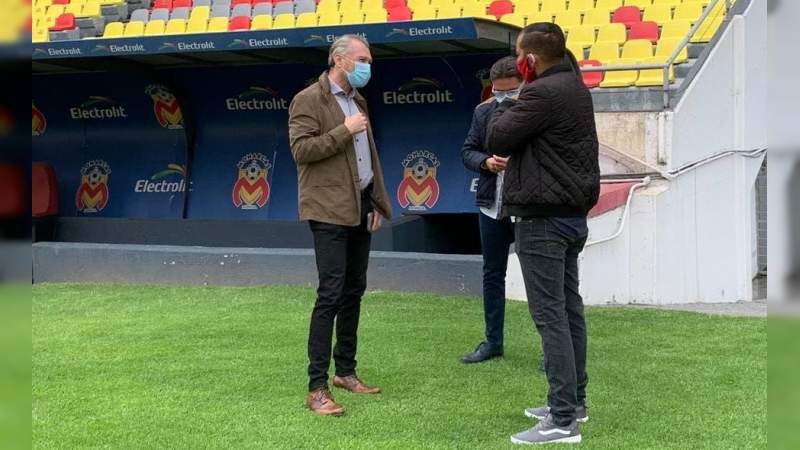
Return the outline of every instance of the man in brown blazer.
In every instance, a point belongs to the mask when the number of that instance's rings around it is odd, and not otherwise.
[[[321,415],[342,415],[345,409],[334,401],[328,386],[328,379],[334,322],[336,326],[336,346],[332,349],[336,370],[332,385],[355,393],[378,394],[380,388],[367,386],[356,375],[357,332],[361,298],[366,288],[366,277],[372,232],[380,228],[383,217],[390,218],[391,206],[386,190],[364,98],[356,91],[369,81],[372,58],[367,42],[357,35],[345,35],[334,41],[329,52],[329,69],[320,76],[319,81],[295,95],[289,110],[289,135],[291,150],[298,169],[299,214],[301,220],[308,220],[313,234],[319,281],[316,303],[312,312],[308,345],[309,363],[309,392],[305,404],[314,412]]]

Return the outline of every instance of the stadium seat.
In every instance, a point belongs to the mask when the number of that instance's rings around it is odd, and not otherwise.
[[[662,38],[657,44],[655,55],[665,61],[672,55],[672,53],[682,40],[684,37]],[[688,48],[685,46],[676,58],[674,62],[678,64],[688,61]]]
[[[487,10],[487,5],[483,3],[469,2],[460,5],[462,9],[461,16],[464,17],[485,17],[488,15]],[[497,20],[499,16],[492,16],[492,20]],[[513,3],[511,6],[513,10]]]
[[[361,0],[341,0],[339,4],[339,12],[342,13],[346,11],[352,11],[361,9]]]
[[[91,2],[93,3],[88,3],[83,6],[82,17],[98,17],[102,15],[101,9],[101,5],[98,3]]]
[[[251,0],[231,0],[230,5],[231,3],[231,7],[235,7],[237,5],[245,4],[249,5],[253,5],[252,4]],[[173,0],[174,3],[178,1],[183,1],[181,0]]]
[[[631,25],[628,37],[629,40],[640,39],[647,39],[654,43],[658,42],[659,36],[659,28],[657,23],[647,21],[649,22],[638,22]]]
[[[700,25],[695,34],[691,39],[690,42],[695,43],[703,43],[710,42],[713,37],[724,21],[724,15],[716,15],[718,16],[708,18]]]
[[[578,46],[585,48],[591,47],[595,41],[595,29],[591,26],[582,26],[584,25],[574,27],[570,30],[567,36],[567,46],[571,48]]]
[[[597,0],[595,5],[595,9],[615,10],[623,6],[623,0]]]
[[[156,9],[152,10],[150,16],[150,20],[162,20],[166,22],[168,21],[170,17],[170,13],[169,9],[161,8],[160,9]]]
[[[627,39],[626,27],[623,24],[617,23],[600,26],[596,42],[601,43],[612,43],[618,45],[622,45]]]
[[[579,61],[585,58],[585,53],[584,48],[580,45],[576,45],[569,42],[567,42],[566,47],[575,57],[578,61]]]
[[[49,27],[49,31],[59,31],[72,30],[76,28],[77,26],[75,22],[75,15],[67,13],[63,13],[57,17],[53,26]]]
[[[631,59],[640,61],[653,57],[653,45],[649,40],[641,39],[629,40],[624,43],[621,57],[624,59]]]
[[[516,13],[511,13],[513,14],[508,14],[501,17],[500,20],[501,22],[512,25],[522,28],[525,26],[526,17],[524,15]]]
[[[541,6],[540,11],[549,12],[555,15],[556,14],[567,10],[567,4],[566,0],[541,0]]]
[[[513,13],[514,9],[514,4],[507,0],[497,0],[492,2],[487,9],[484,9],[485,12],[488,11],[488,14],[494,16],[499,20],[502,16]]]
[[[293,28],[295,25],[295,18],[293,14],[289,13],[285,13],[274,16],[272,25],[272,29],[280,29]]]
[[[252,8],[250,4],[238,4],[234,5],[230,15],[231,18],[236,17],[251,17],[252,13]]]
[[[628,87],[633,85],[636,83],[638,76],[638,70],[624,70],[622,71],[613,71],[605,72],[604,78],[599,87],[609,88],[614,87]],[[603,65],[612,66],[617,66],[635,64],[638,60],[627,58],[621,58],[613,60],[603,61]]]
[[[206,33],[208,25],[208,20],[200,18],[201,19],[195,19],[189,18],[191,19],[187,22],[187,26],[186,33]]]
[[[130,22],[125,26],[124,37],[139,37],[144,35],[144,28],[145,24],[142,22]]]
[[[556,13],[554,21],[557,24],[563,29],[561,30],[567,31],[573,27],[581,25],[581,14],[576,11],[567,11],[566,10]]]
[[[666,5],[672,7],[674,7],[682,3],[682,0],[653,0],[653,4],[656,5]]]
[[[583,25],[591,25],[597,28],[603,25],[611,23],[610,18],[610,14],[608,10],[602,9],[594,9],[586,12],[583,19]]]
[[[385,0],[381,6],[380,0],[378,0],[378,4],[371,7],[374,9],[380,8],[381,7],[387,9],[391,9],[397,7],[408,7],[406,0]],[[366,11],[367,9],[366,7],[367,1],[365,1],[362,9]]]
[[[461,16],[461,5],[449,4],[451,5],[444,5],[440,6],[437,10],[437,18],[441,19],[450,18],[457,18]]]
[[[165,22],[161,20],[157,20],[153,21],[150,21],[145,25],[144,36],[153,36],[160,35],[164,34],[165,30]]]
[[[536,12],[538,13],[527,14],[527,24],[530,24],[544,22],[548,22],[553,23],[553,15],[549,13],[545,12]]]
[[[401,7],[399,8],[394,8],[388,11],[388,22],[408,21],[412,20],[412,14],[410,10],[406,7]]]
[[[56,215],[58,211],[58,185],[54,169],[49,164],[34,161],[31,165],[31,213],[32,217],[42,217]],[[10,179],[13,177],[3,176],[3,179]]]
[[[252,14],[253,17],[260,15],[267,15],[272,16],[272,7],[273,7],[271,2],[263,2],[253,5]],[[334,4],[334,11],[336,10],[336,6]]]
[[[295,27],[313,27],[317,26],[317,15],[312,12],[304,12],[299,14],[296,18]]]
[[[663,25],[661,29],[661,38],[681,38],[685,37],[688,33],[692,25],[691,21],[685,20],[680,20],[678,21],[671,21]]]
[[[582,75],[584,83],[587,88],[593,88],[598,87],[603,80],[604,72],[583,72]],[[603,65],[600,62],[595,60],[580,60],[578,63],[580,67],[584,67],[588,66],[593,67],[599,67]]]
[[[345,25],[356,24],[360,24],[364,23],[364,13],[360,10],[348,10],[342,12],[341,17],[341,24]]]
[[[81,14],[83,5],[79,3],[71,3],[65,6],[64,13],[71,14],[78,18]]]
[[[601,61],[604,64],[608,64],[608,60],[615,60],[619,58],[619,45],[611,42],[596,42],[591,48],[588,59]]]
[[[407,7],[413,11],[417,8],[426,8],[431,6],[429,0],[407,0]]]
[[[641,13],[638,7],[632,6],[623,6],[614,11],[612,15],[611,23],[623,23],[626,27],[630,28],[633,24],[641,21]]]
[[[336,0],[321,0],[317,5],[316,10],[317,14],[324,13],[334,13],[338,12],[338,8],[339,6]]]
[[[170,15],[170,19],[176,19],[189,20],[191,8],[181,7],[174,7]],[[247,15],[249,16],[249,9],[249,5],[246,5],[248,11]],[[245,5],[241,5],[241,6],[245,6]]]
[[[173,8],[173,4],[172,0],[154,0],[152,4],[152,8],[155,9],[166,9],[170,10]]]
[[[273,5],[273,18],[283,14],[290,14],[294,15],[294,4],[291,2],[281,2]]]
[[[202,6],[206,6],[210,9],[212,3],[211,0],[193,0],[194,9],[195,8]]]
[[[134,21],[148,22],[149,20],[150,11],[146,9],[136,9],[131,13],[129,21],[133,22]]]
[[[663,79],[664,73],[663,69],[647,69],[639,71],[639,76],[634,85],[641,87],[652,86],[663,86]],[[640,62],[644,63],[664,63],[663,59],[656,57],[654,57]],[[675,80],[674,70],[674,66],[671,66],[668,71],[669,81],[671,82]]]
[[[642,20],[645,21],[652,21],[663,25],[664,24],[672,20],[672,7],[668,5],[653,5],[645,8]]]
[[[568,5],[567,10],[572,11],[577,11],[581,13],[584,13],[594,8],[594,0],[570,0]]]
[[[623,6],[635,6],[642,10],[647,7],[652,5],[652,0],[624,0],[623,4],[625,5]]]
[[[21,216],[27,212],[28,191],[29,187],[24,173],[19,166],[7,163],[0,163],[0,193],[0,219],[12,218]]]
[[[191,10],[189,20],[203,20],[207,21],[210,17],[210,7],[206,6],[199,6],[195,7]],[[271,4],[270,7],[271,9]]]
[[[187,23],[185,19],[170,19],[166,24],[164,35],[173,35],[182,34],[186,33]]]
[[[249,16],[238,16],[232,18],[229,23],[228,30],[231,31],[246,31],[250,30],[251,21]],[[238,6],[244,6],[243,4]]]
[[[271,15],[258,15],[253,18],[251,25],[251,30],[267,30],[272,28],[273,19]],[[315,21],[316,23],[316,16]]]
[[[116,38],[124,36],[124,24],[120,22],[112,22],[107,24],[106,25],[103,34],[103,38]]]
[[[699,18],[703,11],[703,6],[698,3],[684,3],[676,6],[674,11],[673,18],[675,20],[689,20],[693,22]]]
[[[226,32],[228,27],[228,17],[213,17],[208,21],[207,32],[211,33],[216,32]]]
[[[431,6],[427,7],[416,7],[413,11],[413,20],[431,20],[437,18],[437,9]]]
[[[383,23],[387,22],[387,11],[383,8],[377,8],[379,9],[366,10],[364,16],[364,23]]]
[[[517,0],[515,4],[515,13],[520,14],[527,16],[540,13],[538,1],[537,3],[536,0]],[[552,13],[547,13],[551,17],[552,19]]]
[[[296,16],[305,13],[316,13],[316,4],[315,0],[295,0],[295,8],[294,12]]]
[[[173,0],[172,5],[173,9],[178,8],[192,8],[193,4],[192,0]],[[249,4],[249,0],[245,0],[248,4]],[[239,0],[237,1],[241,1],[243,0]]]
[[[328,12],[318,13],[318,26],[327,26],[338,25],[340,22],[340,16],[337,10],[336,12]]]
[[[219,4],[215,4],[211,6],[210,18],[223,18],[228,19],[230,15],[230,10],[229,5]]]

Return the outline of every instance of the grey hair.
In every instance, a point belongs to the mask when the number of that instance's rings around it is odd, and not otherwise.
[[[365,38],[359,35],[353,34],[346,34],[337,38],[332,44],[329,51],[328,63],[329,67],[333,67],[335,64],[334,58],[338,55],[343,55],[348,52],[353,41],[361,42],[369,49],[369,45]]]

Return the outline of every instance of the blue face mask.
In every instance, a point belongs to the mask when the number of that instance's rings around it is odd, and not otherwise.
[[[352,87],[357,88],[361,88],[367,85],[370,79],[371,75],[371,67],[369,63],[359,62],[355,61],[354,64],[355,64],[353,72],[346,72],[348,82]]]
[[[501,103],[506,100],[519,94],[520,90],[518,89],[511,90],[503,91],[498,91],[494,90],[492,91],[495,98],[498,103]]]

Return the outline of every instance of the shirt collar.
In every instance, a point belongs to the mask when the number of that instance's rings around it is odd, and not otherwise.
[[[333,79],[329,78],[330,85],[331,89],[331,93],[334,95],[340,95],[352,98],[355,96],[355,89],[351,89],[351,91],[349,94],[344,91]]]
[[[572,71],[572,69],[569,65],[565,64],[558,64],[551,67],[546,70],[541,74],[537,76],[537,79],[543,78],[552,75],[556,73]]]

